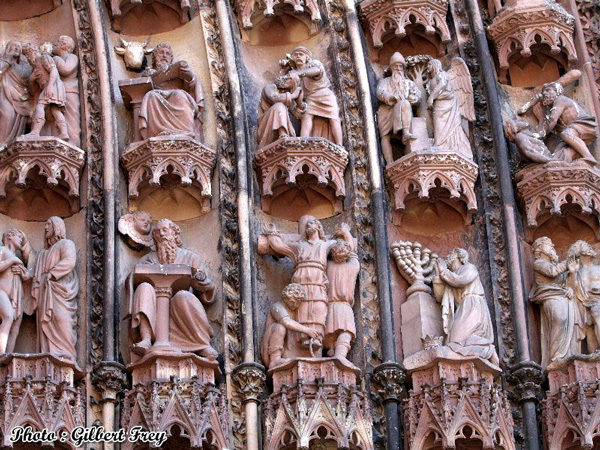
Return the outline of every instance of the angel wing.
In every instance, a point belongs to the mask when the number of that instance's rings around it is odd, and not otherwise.
[[[458,97],[459,104],[462,117],[469,121],[475,121],[474,98],[472,83],[468,67],[462,58],[458,57],[452,59],[450,68],[447,72],[449,76],[450,84],[456,93]]]

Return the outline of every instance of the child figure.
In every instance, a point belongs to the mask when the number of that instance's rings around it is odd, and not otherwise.
[[[63,83],[60,78],[54,59],[49,54],[43,54],[41,57],[42,76],[38,77],[36,81],[42,91],[39,95],[38,100],[33,112],[31,132],[26,135],[30,137],[40,137],[40,132],[46,121],[46,112],[49,111],[53,118],[60,133],[59,138],[63,140],[69,140],[67,125],[63,111],[65,109],[66,91]]]

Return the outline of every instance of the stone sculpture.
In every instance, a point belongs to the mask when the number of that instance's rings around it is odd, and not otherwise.
[[[445,345],[455,352],[463,356],[474,356],[488,360],[493,364],[498,365],[499,361],[494,344],[494,337],[492,323],[483,287],[477,267],[469,262],[469,257],[467,251],[456,247],[445,260],[437,259],[432,285],[435,298],[441,303],[442,311],[443,330],[446,335]]]
[[[338,239],[331,249],[331,259],[327,266],[327,277],[329,281],[328,308],[325,334],[324,347],[329,350],[328,355],[347,362],[346,357],[355,339],[356,329],[353,307],[354,303],[354,294],[357,278],[360,271],[360,265],[353,239],[346,225],[337,232]]]
[[[343,144],[343,138],[338,103],[323,65],[320,61],[313,59],[311,51],[300,45],[292,51],[291,55],[287,55],[287,59],[280,61],[284,71],[292,80],[295,85],[301,86],[303,99],[306,104],[306,109],[301,116],[301,137],[320,137],[325,138],[340,146]]]
[[[37,317],[38,350],[45,353],[74,360],[76,356],[76,341],[77,307],[76,298],[79,291],[79,280],[75,270],[77,262],[77,251],[74,242],[66,238],[66,228],[63,220],[58,217],[50,217],[45,223],[45,247],[36,256],[31,294],[35,303],[34,307]]]
[[[154,250],[154,244],[152,234],[152,217],[148,212],[142,211],[136,211],[136,212],[122,216],[119,220],[118,225],[119,232],[128,237],[128,245],[137,251],[147,247]]]
[[[12,40],[7,43],[3,54],[0,58],[0,147],[24,133],[28,118],[30,115],[28,84],[29,77],[31,73],[31,68],[26,59],[22,53],[22,45],[17,41]]]
[[[359,266],[354,253],[355,243],[345,223],[335,234],[336,240],[326,238],[321,223],[311,215],[299,218],[299,235],[281,236],[273,224],[266,226],[263,237],[266,241],[258,247],[261,254],[270,253],[288,257],[294,262],[294,271],[291,281],[303,287],[307,297],[300,303],[295,320],[300,324],[316,331],[320,338],[309,338],[295,337],[293,342],[288,341],[289,355],[293,357],[307,356],[320,357],[323,346],[323,337],[327,339],[327,345],[335,356],[345,359],[355,333],[353,313],[347,306],[351,304]],[[334,266],[329,268],[328,256],[334,247]],[[328,318],[329,310],[339,316]],[[330,300],[340,304],[334,306],[328,304]],[[333,277],[330,281],[328,274]]]
[[[180,351],[196,353],[210,360],[215,360],[219,353],[209,344],[213,333],[203,305],[211,305],[214,301],[215,285],[199,255],[189,250],[181,248],[180,227],[166,218],[158,221],[152,232],[154,243],[156,250],[142,257],[134,269],[130,282],[130,311],[131,317],[130,336],[132,344],[131,349],[138,357],[155,350]],[[187,276],[182,273],[179,279],[190,281],[182,287],[177,286],[177,278],[168,286],[160,284],[171,266],[174,272],[180,269],[187,271]],[[148,281],[136,283],[136,274],[143,274]],[[166,311],[160,309],[166,305]],[[153,272],[153,264],[157,268]]]
[[[17,229],[9,229],[2,235],[2,244],[0,251],[0,354],[13,353],[24,312],[32,313],[25,304],[23,282],[28,281],[30,277],[27,266],[31,252],[31,247],[24,233]],[[22,257],[16,256],[19,250]]]
[[[266,85],[262,92],[258,114],[258,128],[257,132],[258,148],[262,148],[280,138],[288,136],[296,136],[296,132],[290,119],[289,112],[293,111],[294,115],[298,115],[302,104],[302,88],[294,82],[291,76],[278,76],[273,83]]]
[[[517,112],[522,115],[526,113],[531,109],[537,119],[540,139],[545,139],[548,134],[553,132],[558,135],[561,141],[554,150],[552,159],[560,161],[569,162],[579,159],[593,166],[598,163],[587,147],[595,140],[597,133],[597,123],[596,118],[588,114],[580,104],[564,95],[564,87],[573,82],[582,74],[578,71],[573,70],[561,77],[558,81],[544,84],[540,93],[535,95],[524,105]]]
[[[475,120],[473,98],[473,91],[469,71],[464,61],[459,57],[452,60],[451,70],[445,72],[440,61],[435,59],[430,60],[427,67],[428,78],[427,83],[427,106],[432,110],[434,146],[438,151],[455,152],[471,160],[473,156],[469,140],[462,125],[463,117],[470,121]]]
[[[151,38],[148,38],[145,42],[127,41],[121,37],[120,40],[121,45],[113,48],[118,55],[122,56],[127,70],[134,71],[139,71],[145,66],[146,56],[144,55],[151,54],[155,49],[148,47]]]
[[[36,97],[36,103],[33,111],[31,131],[26,136],[33,138],[39,138],[43,127],[46,122],[46,114],[51,115],[59,131],[58,137],[63,140],[69,140],[67,124],[63,111],[65,110],[66,100],[66,89],[61,79],[54,59],[49,54],[44,54],[40,56],[39,67],[36,67],[33,74],[34,79],[30,80],[30,84],[35,84],[40,93]]]
[[[406,64],[404,57],[398,51],[390,57],[389,67],[392,75],[379,81],[377,88],[377,94],[380,104],[377,114],[382,150],[387,165],[394,162],[391,143],[391,136],[402,133],[402,138],[405,143],[409,140],[416,137],[411,133],[413,114],[412,107],[421,101],[421,92],[413,81],[407,78],[404,71]]]
[[[202,127],[203,93],[201,85],[186,61],[174,61],[173,53],[170,45],[166,43],[158,43],[153,50],[153,67],[142,72],[142,77],[149,77],[152,84],[151,89],[144,95],[140,105],[138,126],[141,137],[145,139],[157,136],[172,135],[186,135],[201,140],[202,136]]]
[[[534,274],[535,284],[530,294],[530,300],[541,306],[541,320],[542,364],[545,368],[550,363],[580,353],[580,340],[576,335],[576,328],[581,327],[578,307],[572,289],[566,286],[566,281],[569,270],[567,261],[559,262],[553,243],[548,237],[541,237],[534,241],[532,248],[535,260],[534,265]]]
[[[63,35],[59,37],[57,43],[54,47],[54,54],[53,58],[65,88],[66,93],[64,114],[66,119],[69,138],[69,142],[77,147],[81,147],[81,118],[78,75],[79,71],[79,58],[74,54],[75,46],[75,42],[71,37]]]
[[[264,337],[262,343],[261,354],[266,367],[270,368],[286,363],[290,357],[294,357],[294,347],[292,343],[299,337],[306,336],[311,339],[321,341],[323,336],[316,329],[303,325],[296,320],[298,310],[303,301],[306,301],[306,293],[304,287],[297,283],[291,283],[285,287],[281,295],[281,300],[272,305],[265,327]]]
[[[518,151],[525,160],[537,163],[546,163],[552,160],[552,155],[543,140],[540,133],[533,132],[530,125],[527,121],[520,119],[514,120],[510,119],[505,121],[505,134],[508,139],[516,144]]]

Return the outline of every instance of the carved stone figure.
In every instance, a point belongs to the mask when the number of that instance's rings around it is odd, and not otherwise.
[[[354,275],[355,266],[353,262],[346,266],[336,268],[331,272],[336,280],[333,293],[329,293],[330,284],[327,276],[328,264],[327,258],[332,248],[337,244],[337,240],[326,239],[321,223],[315,218],[309,215],[300,217],[299,224],[299,236],[282,237],[273,225],[265,227],[264,235],[267,243],[266,247],[259,246],[259,252],[264,254],[270,252],[290,258],[294,264],[294,271],[291,282],[301,284],[306,292],[306,299],[301,302],[297,315],[297,321],[302,325],[316,330],[321,338],[325,335],[328,318],[328,300],[332,294],[337,300],[348,302],[346,287],[339,286],[343,279],[345,283],[350,284]],[[352,337],[352,330],[348,316],[330,322],[330,339],[336,343],[340,334],[345,334],[340,339],[340,345],[347,351],[349,347],[345,345]],[[296,339],[299,343],[293,356],[320,356],[322,345],[322,338],[318,342],[314,339]],[[347,227],[345,226],[336,232],[336,236],[348,243],[354,248],[354,241]],[[340,348],[338,354],[345,356]],[[345,335],[346,331],[351,336]]]
[[[588,351],[592,352],[600,349],[600,266],[596,260],[598,255],[588,243],[580,240],[574,243],[570,248],[567,255],[569,270],[567,285],[573,292],[577,301],[576,309],[579,309],[579,317],[575,316],[575,327],[571,334],[572,338],[581,341],[586,338]],[[577,346],[577,353],[581,353],[581,346]]]
[[[529,161],[536,163],[546,163],[552,160],[552,155],[543,141],[541,135],[531,130],[530,124],[526,121],[521,119],[515,120],[507,120],[505,123],[505,136],[511,141],[515,142],[517,148],[522,157]]]
[[[54,48],[54,61],[66,91],[65,110],[64,114],[66,119],[69,138],[69,142],[78,147],[81,147],[81,119],[78,72],[79,72],[79,58],[74,54],[75,42],[71,37],[64,35],[59,37],[56,45]]]
[[[66,90],[59,73],[54,59],[50,55],[44,54],[40,56],[40,70],[36,69],[33,74],[35,78],[29,83],[35,83],[40,91],[36,99],[36,104],[33,113],[31,131],[26,136],[33,138],[38,138],[43,127],[46,122],[46,114],[51,115],[55,123],[59,130],[59,138],[63,140],[69,140],[67,124],[63,111],[65,110],[66,102]]]
[[[261,349],[261,354],[266,367],[270,368],[286,363],[290,357],[295,356],[292,341],[299,336],[308,336],[310,339],[321,340],[322,336],[316,329],[303,325],[297,321],[297,313],[300,306],[306,299],[306,293],[303,286],[297,283],[293,283],[286,286],[282,292],[282,299],[274,304],[271,308],[266,324]]]
[[[409,140],[415,138],[411,131],[413,115],[412,106],[417,104],[421,98],[421,93],[416,84],[405,76],[404,70],[406,63],[404,57],[397,51],[390,59],[389,65],[391,76],[380,80],[377,87],[377,94],[380,104],[377,114],[382,150],[386,164],[391,164],[394,160],[392,151],[391,140],[392,135],[402,134],[402,138],[405,143]]]
[[[446,345],[455,352],[464,356],[475,356],[489,360],[493,364],[498,365],[499,361],[494,344],[494,339],[492,323],[482,283],[476,266],[469,262],[467,250],[456,248],[451,252],[446,261],[441,258],[436,261],[435,274],[432,282],[434,295],[437,300],[441,302],[442,310],[443,329],[446,336]]]
[[[474,120],[473,92],[470,75],[465,63],[460,57],[452,60],[452,68],[447,72],[443,71],[441,61],[434,59],[430,60],[427,67],[429,78],[427,82],[428,95],[427,100],[428,108],[432,109],[434,145],[437,150],[456,152],[469,159],[473,157],[469,140],[462,125],[463,116],[468,120]]]
[[[130,308],[131,320],[130,335],[132,343],[132,352],[141,356],[152,349],[152,344],[167,339],[159,343],[169,345],[176,351],[194,352],[210,360],[215,360],[219,353],[209,344],[213,333],[203,305],[211,305],[214,301],[215,286],[200,256],[191,251],[181,248],[180,227],[166,218],[158,221],[152,232],[156,251],[145,255],[135,267],[130,282],[135,285],[135,274],[139,272],[149,273],[144,269],[151,269],[150,265],[163,266],[167,267],[157,269],[156,275],[157,279],[163,277],[169,266],[182,266],[191,272],[191,280],[188,285],[191,289],[174,286],[154,286],[149,281],[145,281],[130,289]],[[161,314],[159,310],[160,304],[158,297],[167,297],[167,314]],[[161,330],[167,330],[167,336],[160,336]],[[151,273],[147,277],[156,285]]]
[[[353,309],[354,301],[354,294],[357,278],[360,271],[360,265],[353,240],[348,227],[346,226],[340,230],[338,235],[344,239],[338,239],[331,249],[331,259],[327,267],[327,277],[329,281],[328,308],[325,334],[324,347],[329,350],[328,355],[347,362],[346,357],[356,336],[356,327]]]
[[[153,67],[143,72],[141,77],[150,77],[153,86],[144,96],[141,103],[139,114],[139,132],[143,139],[161,135],[186,135],[201,140],[202,134],[202,122],[201,117],[203,106],[203,94],[201,85],[186,61],[173,62],[173,54],[170,44],[160,43],[153,48]]]
[[[262,92],[258,114],[258,128],[257,132],[258,148],[262,148],[282,137],[291,136],[297,136],[289,115],[290,110],[297,111],[302,102],[301,94],[303,90],[299,85],[295,84],[291,76],[278,76],[273,83],[266,85]]]
[[[287,72],[295,84],[302,87],[302,94],[307,107],[301,117],[300,137],[322,137],[330,140],[338,145],[343,145],[343,137],[338,104],[323,64],[319,61],[312,58],[312,53],[306,47],[300,46],[294,49],[288,59],[281,62]],[[321,119],[316,122],[315,118]]]
[[[542,237],[535,240],[532,247],[535,260],[534,265],[534,272],[535,284],[530,294],[530,299],[541,306],[541,316],[542,366],[547,367],[549,363],[580,353],[580,327],[582,326],[578,307],[572,290],[565,285],[568,268],[567,261],[559,262],[553,243],[548,237]]]
[[[154,250],[154,244],[152,234],[152,217],[148,212],[142,211],[136,211],[136,212],[122,216],[119,220],[118,225],[119,232],[128,237],[128,245],[137,250],[147,247]]]
[[[580,75],[580,71],[570,71],[558,80],[559,81],[543,84],[541,93],[537,94],[518,111],[519,114],[524,114],[531,109],[538,120],[540,138],[544,139],[549,133],[554,132],[560,137],[561,141],[553,153],[553,159],[568,162],[580,159],[591,165],[598,164],[587,147],[595,140],[597,133],[597,123],[596,118],[588,114],[579,103],[564,95],[564,86],[576,80]]]
[[[30,114],[28,83],[29,77],[31,73],[31,68],[22,54],[22,47],[20,43],[16,41],[9,41],[6,45],[3,55],[0,58],[0,146],[1,146],[23,134]]]
[[[145,55],[150,54],[154,51],[154,48],[149,48],[148,46],[150,41],[150,37],[144,43],[133,41],[127,41],[120,37],[121,46],[114,47],[115,52],[119,55],[122,56],[127,70],[134,71],[141,70],[145,64]]]
[[[24,233],[17,229],[9,229],[2,235],[2,245],[0,249],[0,354],[13,352],[20,327],[24,311],[31,315],[25,304],[23,282],[29,280],[30,276],[26,266],[27,266],[31,252],[31,247]],[[21,259],[17,255],[17,251],[21,251]]]
[[[77,250],[74,242],[66,238],[66,228],[63,220],[58,217],[50,217],[45,223],[45,247],[36,256],[31,294],[34,300],[37,320],[38,348],[40,352],[47,352],[60,357],[64,357],[74,360],[76,356],[76,341],[77,307],[76,298],[79,291],[79,280],[75,271]]]

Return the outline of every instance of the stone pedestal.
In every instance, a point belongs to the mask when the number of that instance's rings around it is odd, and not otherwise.
[[[210,361],[195,354],[189,353],[174,354],[170,352],[152,352],[134,363],[130,364],[127,368],[132,373],[132,386],[142,383],[150,383],[154,381],[167,381],[174,377],[181,379],[189,379],[196,378],[200,383],[209,384],[215,384],[215,377],[221,374],[217,361]]]
[[[408,299],[401,305],[401,312],[402,322],[401,326],[402,334],[402,343],[403,355],[407,357],[424,349],[424,340],[430,337],[443,336],[443,332],[442,315],[440,305],[432,296],[430,293],[423,291],[416,291],[409,295]]]
[[[505,70],[509,68],[513,58],[521,57],[529,57],[533,54],[532,47],[539,43],[537,37],[541,38],[541,43],[549,46],[551,55],[558,55],[562,53],[569,63],[574,63],[577,59],[575,47],[573,40],[574,24],[573,18],[564,8],[554,1],[536,0],[508,0],[488,28],[489,36],[495,45],[501,70]]]
[[[549,389],[546,393],[546,398],[543,403],[543,421],[545,438],[548,450],[560,450],[565,448],[565,440],[568,434],[572,433],[572,438],[577,444],[577,448],[594,448],[594,439],[597,435],[597,430],[600,425],[600,404],[598,396],[600,389],[600,355],[589,355],[571,359],[555,364],[553,369],[548,369]]]
[[[537,227],[541,216],[574,214],[594,217],[592,226],[597,236],[600,237],[600,228],[598,220],[600,216],[600,170],[585,163],[576,161],[572,163],[558,162],[551,162],[546,164],[530,165],[516,174],[517,186],[517,193],[523,202],[529,235]],[[586,224],[591,221],[585,220]]]
[[[7,196],[7,188],[10,183],[20,189],[28,189],[28,178],[36,168],[46,182],[46,186],[69,200],[73,212],[78,206],[80,174],[85,163],[85,152],[77,147],[56,137],[48,136],[42,136],[37,138],[19,137],[5,146],[0,152],[0,199],[5,200]]]
[[[73,361],[46,354],[11,354],[0,357],[0,398],[2,399],[3,413],[0,417],[0,427],[3,437],[2,446],[13,447],[10,438],[12,429],[21,426],[30,426],[35,429],[53,431],[65,430],[69,433],[76,427],[84,425],[85,413],[85,402],[80,388],[75,388],[75,381],[82,377],[83,373]]]
[[[273,392],[264,403],[265,431],[265,450],[278,450],[292,444],[294,448],[309,448],[312,441],[320,441],[331,440],[336,442],[337,448],[352,448],[362,450],[373,450],[372,423],[368,395],[357,387],[360,375],[359,369],[336,358],[299,358],[269,370],[268,374],[273,377]]]
[[[182,434],[189,438],[192,448],[201,448],[208,443],[218,448],[228,448],[228,419],[225,393],[214,385],[215,377],[221,375],[217,361],[209,361],[194,354],[184,353],[175,354],[168,352],[164,354],[152,353],[127,367],[132,375],[132,389],[125,392],[121,426],[128,429],[135,426],[141,426],[145,431],[168,432],[175,423],[181,428]],[[136,444],[127,442],[121,445],[124,450],[132,450]]]
[[[168,174],[178,179],[181,187],[188,188],[191,195],[195,196],[203,212],[210,209],[211,187],[211,173],[216,161],[216,152],[191,137],[184,135],[170,135],[154,137],[129,145],[120,160],[128,173],[128,197],[133,200],[139,200],[156,189],[169,187],[174,183],[166,179]]]
[[[384,43],[382,38],[388,31],[393,30],[396,36],[403,37],[407,35],[406,27],[412,23],[411,16],[419,24],[425,27],[426,35],[438,35],[441,44],[451,42],[451,36],[446,21],[448,6],[448,0],[366,0],[361,3],[361,15],[364,21],[368,26],[375,49],[383,47]],[[439,53],[443,55],[443,44],[437,48]]]
[[[344,172],[348,162],[348,154],[345,149],[323,138],[306,138],[284,137],[265,147],[259,149],[255,157],[255,164],[259,172],[262,186],[261,190],[262,208],[266,213],[271,213],[271,205],[274,200],[292,188],[297,188],[306,192],[311,191],[320,197],[325,197],[332,205],[336,213],[342,212],[342,202],[345,192]],[[301,176],[306,178],[299,180]]]
[[[476,439],[481,441],[483,448],[502,448],[508,450],[515,450],[511,409],[499,384],[494,381],[500,375],[500,369],[488,361],[475,357],[464,357],[453,352],[446,347],[437,347],[420,352],[405,360],[404,364],[412,380],[412,386],[404,410],[405,435],[411,450],[427,450],[431,448],[459,448],[461,439]]]
[[[474,189],[478,174],[478,166],[472,161],[456,153],[448,152],[439,152],[432,149],[432,151],[410,153],[387,166],[385,173],[386,178],[394,192],[394,208],[399,211],[404,211],[409,201],[436,201],[430,191],[438,187],[449,194],[449,198],[454,204],[463,217],[466,224],[470,223],[472,214],[477,210],[477,203]]]

